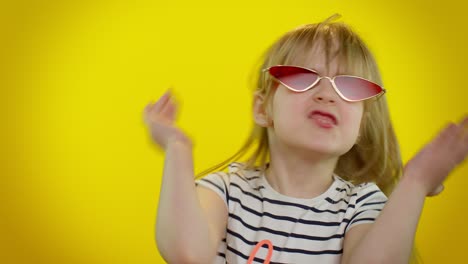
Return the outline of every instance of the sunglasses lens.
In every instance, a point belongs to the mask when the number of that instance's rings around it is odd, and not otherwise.
[[[318,76],[317,74],[309,70],[298,67],[290,66],[272,66],[269,71],[271,75],[284,84],[290,88],[292,88],[297,91],[304,91],[317,80]]]
[[[369,98],[374,96],[382,92],[384,90],[380,86],[376,84],[366,80],[354,77],[348,76],[339,76],[335,78],[335,83],[337,87],[344,96],[345,97],[351,100],[361,100]]]

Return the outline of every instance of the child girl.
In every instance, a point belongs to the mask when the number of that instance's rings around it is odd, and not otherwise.
[[[154,104],[150,103],[145,109],[145,121],[149,128],[153,139],[166,153],[157,217],[156,238],[158,247],[163,258],[170,263],[408,263],[412,254],[414,236],[425,198],[440,193],[443,189],[443,182],[455,166],[464,160],[468,152],[468,116],[458,124],[451,123],[430,143],[403,167],[395,134],[390,122],[385,93],[375,60],[361,38],[345,24],[332,21],[336,15],[320,23],[305,25],[288,32],[267,50],[263,64],[259,69],[258,85],[253,93],[253,115],[254,127],[249,138],[240,151],[222,163],[199,174],[204,177],[193,182],[194,177],[191,140],[174,124],[177,107],[168,91]],[[240,163],[239,159],[252,146],[255,152],[245,161]]]

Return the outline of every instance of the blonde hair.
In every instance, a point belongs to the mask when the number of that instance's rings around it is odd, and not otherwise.
[[[378,67],[374,57],[362,39],[345,23],[332,21],[340,17],[338,13],[317,24],[305,24],[286,33],[268,48],[261,58],[262,63],[253,77],[255,83],[253,94],[263,95],[267,109],[271,109],[271,100],[276,82],[271,78],[266,78],[262,73],[262,69],[275,65],[289,65],[294,60],[303,56],[322,40],[327,62],[334,56],[338,56],[341,66],[346,70],[346,74],[361,76],[383,86]],[[377,99],[364,101],[364,112],[362,119],[359,139],[351,149],[340,157],[335,169],[335,173],[344,179],[354,184],[358,184],[366,182],[375,182],[384,193],[389,197],[401,176],[403,169],[398,142],[390,118],[386,97],[382,96]],[[254,121],[252,131],[242,147],[233,155],[227,159],[197,174],[195,178],[227,168],[231,162],[240,160],[252,147],[254,152],[241,164],[241,169],[265,169],[269,159],[269,148],[267,132],[267,127],[258,126]],[[419,263],[417,249],[413,248],[412,263]],[[332,48],[335,40],[339,51],[332,53]]]

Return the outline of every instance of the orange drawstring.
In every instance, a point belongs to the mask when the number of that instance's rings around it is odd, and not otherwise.
[[[258,242],[255,247],[252,251],[247,263],[247,264],[251,264],[257,252],[263,244],[267,244],[268,246],[268,253],[266,258],[264,262],[264,264],[269,264],[273,251],[273,246],[270,240],[263,240],[259,242]]]

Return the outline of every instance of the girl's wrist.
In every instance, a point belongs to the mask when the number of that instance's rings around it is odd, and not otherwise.
[[[427,196],[429,192],[430,192],[422,182],[418,181],[418,177],[415,177],[415,175],[411,175],[411,173],[416,173],[414,172],[408,172],[404,173],[400,182],[400,183],[408,187],[406,188],[412,192],[420,193],[419,194],[425,197]]]
[[[179,138],[175,137],[169,139],[166,146],[166,150],[170,148],[177,148],[192,149],[192,143],[186,140],[183,140]]]

